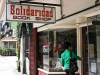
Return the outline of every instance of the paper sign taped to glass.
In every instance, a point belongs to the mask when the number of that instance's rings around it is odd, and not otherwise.
[[[96,62],[91,62],[91,72],[96,73],[97,73],[97,67]]]
[[[61,58],[57,58],[56,62],[54,63],[56,63],[55,70],[57,68],[58,69],[62,69],[61,62],[60,64]]]
[[[94,44],[89,44],[89,52],[90,58],[94,58]]]

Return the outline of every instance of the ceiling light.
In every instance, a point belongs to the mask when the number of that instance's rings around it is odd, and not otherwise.
[[[80,25],[80,23],[76,23],[76,25]]]

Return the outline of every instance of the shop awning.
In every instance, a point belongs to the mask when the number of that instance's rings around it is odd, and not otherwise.
[[[38,27],[38,32],[43,31],[43,30],[51,29],[54,28],[53,26],[56,26],[56,29],[57,27],[59,28],[59,27],[61,27],[61,26],[65,28],[67,28],[69,25],[71,28],[72,26],[75,27],[76,26],[77,27],[77,25],[76,25],[78,22],[75,22],[72,25],[71,22],[76,21],[78,18],[84,17],[86,20],[86,21],[81,23],[80,26],[85,24],[84,23],[87,25],[87,17],[93,16],[94,15],[100,14],[100,5],[96,5],[92,7],[89,7],[90,8],[84,9],[85,10],[80,11],[73,14],[69,15],[64,18],[63,18],[56,21],[56,23],[53,24],[45,24],[40,26],[40,27]],[[69,23],[70,20],[70,23]],[[71,25],[70,24],[71,24]]]

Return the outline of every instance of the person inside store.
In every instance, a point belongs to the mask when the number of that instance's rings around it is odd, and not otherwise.
[[[65,51],[61,54],[61,65],[62,65],[64,70],[66,73],[66,75],[75,75],[75,72],[72,72],[69,67],[70,66],[70,57],[71,47],[71,43],[70,42],[66,42],[64,43],[65,47]],[[84,59],[82,58],[81,58],[78,56],[73,52],[72,53],[72,57],[71,58],[74,59],[74,58],[81,61],[82,60]]]

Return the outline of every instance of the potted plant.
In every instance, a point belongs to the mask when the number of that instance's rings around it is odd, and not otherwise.
[[[18,51],[16,51],[16,56],[18,56]]]

